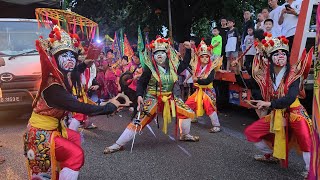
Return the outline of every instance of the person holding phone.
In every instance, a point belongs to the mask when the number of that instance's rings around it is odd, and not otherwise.
[[[282,26],[278,23],[282,9],[282,8],[283,7],[278,5],[278,0],[268,0],[268,2],[269,6],[273,9],[272,10],[269,14],[271,20],[272,18],[273,22],[273,36],[277,37],[280,36],[281,36],[281,32]]]
[[[280,25],[282,25],[281,35],[284,35],[289,41],[289,50],[291,51],[292,46],[297,25],[298,21],[298,17],[300,13],[301,5],[302,1],[300,0],[286,0],[286,3],[282,6],[283,8],[280,15],[278,23]]]

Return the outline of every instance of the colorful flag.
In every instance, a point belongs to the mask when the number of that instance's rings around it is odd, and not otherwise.
[[[107,50],[108,49],[112,49],[113,44],[114,40],[108,35],[105,35],[106,43]]]
[[[118,60],[122,58],[122,55],[120,47],[119,40],[117,36],[117,33],[115,32],[114,38],[113,40],[112,49],[115,56],[115,59]]]
[[[134,52],[132,48],[133,47],[131,47],[126,35],[125,33],[124,36],[124,55],[128,56],[129,61],[131,61],[133,54],[134,56]]]
[[[124,39],[123,34],[123,30],[121,27],[120,32],[120,36],[119,34],[120,39],[119,37],[120,46],[121,54],[124,54]]]
[[[145,67],[144,60],[143,49],[144,51],[144,45],[142,33],[139,25],[138,30],[138,37],[137,50],[139,54],[140,64],[141,62],[142,67]]]

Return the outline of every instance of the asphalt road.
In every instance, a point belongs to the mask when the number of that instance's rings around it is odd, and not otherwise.
[[[125,151],[109,155],[102,154],[105,146],[110,145],[115,142],[126,126],[129,121],[129,111],[124,111],[112,117],[102,116],[92,117],[92,119],[99,128],[94,130],[85,130],[85,140],[83,144],[85,152],[85,164],[80,173],[80,180],[129,179],[211,179],[223,180],[276,179],[303,179],[300,174],[303,169],[303,164],[302,157],[295,154],[295,152],[291,152],[290,156],[288,169],[283,169],[277,164],[268,164],[254,161],[252,157],[258,152],[251,143],[247,143],[242,132],[245,127],[256,119],[254,112],[239,108],[232,108],[222,110],[219,114],[220,121],[223,127],[223,131],[216,134],[209,133],[210,123],[209,118],[200,118],[198,123],[192,124],[191,133],[200,136],[200,142],[183,142],[177,141],[171,130],[167,136],[160,131],[153,121],[150,125],[155,135],[155,137],[148,128],[144,128],[141,135],[137,135],[135,144],[132,154],[130,150],[131,143],[125,146]],[[26,117],[18,118],[14,117],[17,113],[11,112],[11,117],[0,112],[0,140],[3,147],[0,147],[0,155],[5,156],[6,162],[0,166],[0,179],[5,180],[26,179],[25,160],[23,154],[22,134],[24,133],[27,122]]]

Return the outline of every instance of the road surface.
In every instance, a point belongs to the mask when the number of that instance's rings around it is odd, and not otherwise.
[[[129,121],[129,111],[124,111],[112,117],[102,116],[93,117],[91,118],[98,127],[98,129],[92,130],[84,130],[84,136],[85,140],[83,144],[85,152],[85,165],[81,170],[79,179],[83,180],[126,179],[198,179],[236,180],[277,179],[303,179],[300,174],[303,169],[303,164],[302,157],[293,152],[290,153],[289,165],[289,169],[282,169],[279,164],[268,164],[254,161],[252,157],[259,152],[254,148],[253,144],[246,142],[243,132],[244,128],[256,119],[254,112],[246,109],[235,107],[231,107],[220,112],[219,117],[223,129],[221,133],[212,134],[208,132],[210,127],[210,122],[208,118],[200,118],[198,123],[192,124],[191,133],[200,136],[200,142],[179,142],[172,131],[165,136],[153,121],[150,126],[154,134],[147,128],[143,130],[141,135],[137,135],[133,153],[130,153],[130,149],[131,143],[125,146],[125,151],[108,155],[102,154],[105,146],[110,145],[116,141],[126,126]],[[21,179],[26,179],[26,172],[22,138],[27,123],[26,116],[17,118],[6,115],[2,112],[0,115],[0,140],[3,147],[0,147],[0,154],[5,156],[6,162],[0,166],[0,180],[6,179],[10,180]],[[169,129],[174,129],[172,124]],[[13,112],[9,114],[17,114]]]

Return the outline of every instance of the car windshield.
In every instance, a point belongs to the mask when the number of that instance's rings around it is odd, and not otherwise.
[[[29,21],[30,22],[22,21],[0,21],[0,56],[12,56],[25,53],[28,54],[36,54],[38,53],[32,50],[35,50],[35,40],[39,38],[39,36],[47,37],[50,32],[50,30],[42,27],[38,29],[38,25],[37,22],[33,22]]]

